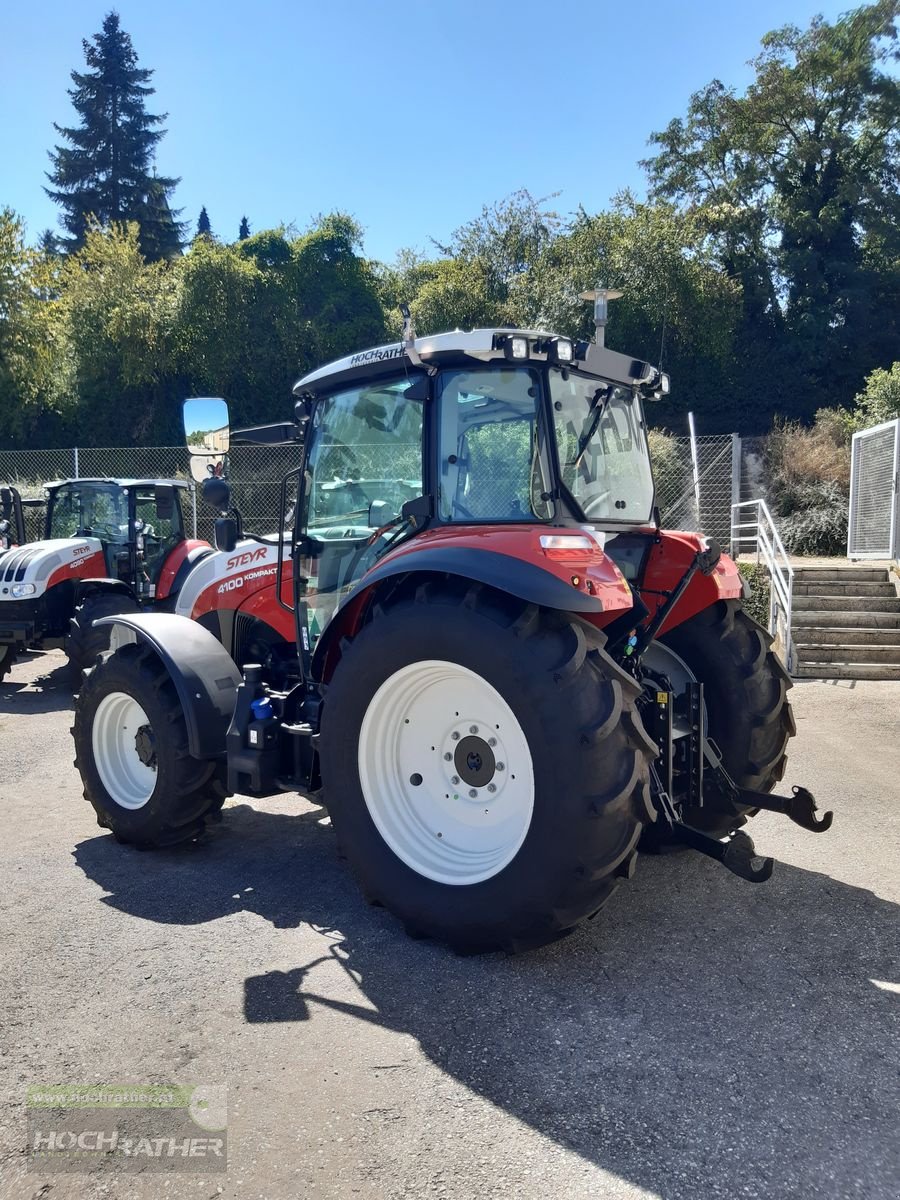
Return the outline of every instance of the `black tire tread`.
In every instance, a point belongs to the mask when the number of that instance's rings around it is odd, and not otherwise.
[[[622,880],[632,874],[634,853],[643,826],[655,817],[649,793],[649,764],[657,750],[643,728],[635,706],[639,686],[604,652],[605,635],[579,618],[515,601],[481,585],[467,585],[462,592],[452,581],[436,580],[418,584],[414,593],[396,593],[371,615],[373,625],[404,607],[411,611],[420,605],[462,607],[513,634],[521,645],[520,654],[534,664],[545,663],[550,679],[547,706],[556,716],[590,709],[575,740],[587,754],[594,754],[600,741],[605,762],[618,767],[607,772],[606,787],[584,792],[570,876],[547,909],[505,926],[448,928],[423,913],[400,912],[391,901],[383,881],[351,852],[342,819],[344,797],[328,794],[329,813],[364,893],[372,901],[393,910],[407,929],[448,943],[456,952],[467,953],[496,949],[515,951],[554,941],[602,908]],[[325,716],[321,744],[323,777],[326,789],[333,756],[347,754],[346,740],[330,730]],[[339,663],[326,702],[341,707],[340,691],[352,685],[353,644],[346,650],[346,671],[342,679]]]
[[[11,645],[4,647],[6,652],[0,659],[0,683],[4,678],[12,669],[15,663],[17,657],[14,646]]]
[[[139,611],[136,602],[129,596],[117,591],[90,592],[76,608],[70,621],[65,650],[77,679],[82,673],[93,665],[104,651],[109,650],[110,626],[95,628],[92,623],[101,617],[122,613]]]
[[[793,681],[772,648],[773,637],[744,611],[740,600],[720,601],[664,636],[662,640],[680,654],[702,680],[704,645],[709,648],[711,660],[725,690],[717,698],[710,731],[715,738],[715,722],[726,711],[737,723],[747,718],[750,725],[739,745],[717,737],[726,768],[739,786],[769,792],[783,777],[787,761],[787,746],[797,727],[786,695]],[[685,815],[690,822],[720,837],[742,826],[758,809],[719,799],[715,804]],[[714,686],[707,677],[704,685]]]
[[[144,644],[127,644],[114,653],[107,651],[96,665],[85,672],[83,685],[76,703],[72,732],[76,748],[75,766],[82,775],[84,797],[94,808],[99,826],[111,830],[118,841],[141,849],[166,848],[198,837],[204,829],[205,818],[219,811],[228,795],[219,764],[195,759],[190,755],[185,720],[174,684],[156,653]],[[100,701],[109,672],[123,668],[131,673],[138,688],[145,688],[155,694],[163,708],[173,744],[174,783],[168,791],[166,816],[152,827],[138,832],[122,824],[114,807],[110,808],[105,790],[91,773],[85,760],[90,758],[91,732],[88,722]]]

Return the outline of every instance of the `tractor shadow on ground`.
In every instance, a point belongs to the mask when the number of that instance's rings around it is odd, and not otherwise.
[[[243,804],[226,809],[224,822],[194,848],[140,856],[102,835],[80,843],[74,854],[81,869],[108,893],[103,902],[142,919],[173,925],[200,924],[247,908],[282,928],[306,922],[325,934],[320,951],[291,970],[266,972],[245,981],[244,1017],[249,1023],[314,1022],[322,1006],[415,1038],[439,1069],[560,1145],[664,1198],[706,1197],[894,1196],[900,1167],[893,1101],[899,996],[878,983],[898,983],[898,906],[821,874],[779,864],[770,883],[755,888],[694,855],[642,858],[635,879],[620,889],[599,919],[558,944],[523,956],[459,958],[436,944],[410,941],[389,913],[366,907],[335,850],[333,835],[318,810],[297,816],[268,813]],[[317,995],[308,973],[324,955],[350,971],[374,1009]]]
[[[26,713],[48,713],[74,710],[73,673],[68,661],[56,655],[29,656],[13,663],[11,671],[0,683],[0,713],[22,715]]]

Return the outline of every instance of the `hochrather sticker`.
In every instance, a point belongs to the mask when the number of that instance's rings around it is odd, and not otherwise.
[[[227,1167],[227,1088],[223,1085],[83,1085],[37,1085],[29,1087],[26,1100],[28,1170],[40,1174],[109,1171],[163,1171],[224,1172]]]

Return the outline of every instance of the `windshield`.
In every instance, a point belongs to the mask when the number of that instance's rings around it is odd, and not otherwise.
[[[126,543],[128,539],[128,495],[119,485],[86,483],[69,485],[60,488],[51,496],[49,522],[49,537],[54,538],[70,538],[76,536],[95,536],[105,541]]]
[[[592,521],[647,522],[651,517],[654,492],[645,432],[639,403],[630,389],[552,369],[549,373],[550,395],[554,413],[554,424],[563,484],[576,501],[585,517]]]

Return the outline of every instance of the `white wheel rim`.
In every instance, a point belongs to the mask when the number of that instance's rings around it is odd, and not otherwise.
[[[530,828],[534,803],[534,774],[528,741],[514,713],[499,692],[477,673],[449,661],[427,660],[408,665],[391,675],[371,698],[362,723],[358,751],[358,766],[362,792],[370,815],[385,842],[406,865],[424,877],[449,885],[470,885],[489,879],[505,868],[517,854]]]
[[[138,810],[148,802],[156,786],[157,770],[155,763],[149,764],[142,760],[138,747],[138,739],[140,735],[144,757],[148,757],[148,744],[152,734],[148,717],[139,703],[129,693],[115,692],[104,697],[95,714],[92,729],[92,747],[95,765],[105,790],[118,805],[129,810]]]

